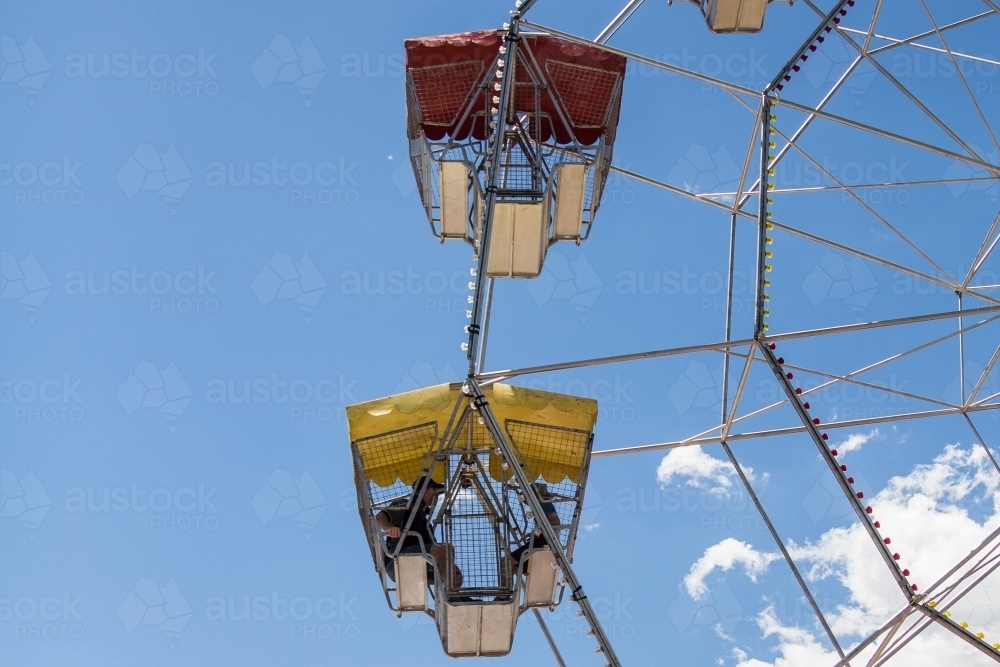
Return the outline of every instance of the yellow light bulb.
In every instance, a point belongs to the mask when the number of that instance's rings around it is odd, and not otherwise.
[[[967,621],[962,621],[960,624],[963,629],[967,629],[969,624],[968,623]]]
[[[768,169],[768,175],[770,176],[774,176],[775,174],[776,173],[774,168],[773,167]]]
[[[769,329],[769,325],[767,323],[763,323],[762,326],[762,330],[766,331]]]
[[[776,147],[776,142],[774,141],[770,141],[769,144],[769,148],[771,149],[775,149]]]
[[[767,189],[769,190],[773,190],[775,186],[774,183],[769,182],[767,185]]]
[[[766,237],[766,243],[769,244],[773,244],[773,237]]]
[[[770,231],[771,229],[772,231],[774,227],[773,223],[769,222],[767,222],[766,225],[766,229]]]
[[[766,250],[765,253],[765,257],[769,259],[773,257],[773,252],[770,250]]]
[[[771,272],[772,270],[772,266],[769,264],[765,264],[765,268],[764,266],[766,272]]]

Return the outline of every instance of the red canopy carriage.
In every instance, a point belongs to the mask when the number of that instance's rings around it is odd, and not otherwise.
[[[499,102],[499,85],[493,75],[505,66],[514,68],[513,85],[508,108],[498,115],[504,124],[504,139],[498,151],[501,173],[496,200],[488,274],[499,277],[537,277],[548,245],[559,240],[581,241],[587,237],[596,214],[611,161],[627,59],[603,49],[569,42],[545,34],[521,34],[508,53],[501,32],[491,30],[410,40],[406,42],[408,134],[411,160],[424,207],[435,235],[442,239],[462,239],[476,245],[482,218],[486,171],[491,157],[488,147]]]

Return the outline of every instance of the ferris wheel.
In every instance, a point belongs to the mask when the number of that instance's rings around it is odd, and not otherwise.
[[[929,628],[942,629],[981,659],[1000,661],[999,628],[978,627],[961,616],[970,595],[1000,567],[1000,528],[940,573],[922,571],[920,554],[900,552],[871,489],[845,461],[838,433],[883,424],[938,424],[956,439],[973,440],[996,474],[1000,467],[979,427],[1000,408],[1000,280],[1000,204],[1000,110],[974,74],[1000,65],[994,57],[969,47],[968,29],[1000,26],[1000,6],[989,0],[960,7],[923,0],[800,0],[809,30],[795,37],[776,76],[756,87],[613,45],[613,38],[644,2],[631,0],[595,39],[531,21],[535,0],[519,2],[502,28],[407,41],[406,96],[410,157],[427,221],[435,238],[471,246],[465,331],[467,379],[349,407],[348,412],[360,512],[374,566],[393,612],[431,615],[448,656],[501,656],[510,653],[519,617],[530,612],[540,625],[558,663],[565,663],[540,611],[567,603],[582,619],[607,665],[622,664],[572,564],[590,468],[607,457],[694,447],[716,448],[730,462],[811,611],[836,664],[882,665],[894,659]],[[714,212],[723,226],[721,312],[717,335],[690,344],[503,370],[489,368],[487,353],[496,282],[540,277],[552,246],[589,243],[610,177],[619,176]],[[839,635],[733,445],[793,436],[823,463],[900,603],[859,641]],[[518,386],[518,378],[587,367],[647,363],[670,357],[720,360],[711,424],[667,441],[608,449],[594,443],[598,401]],[[671,75],[663,85],[692,81],[725,97],[745,140],[737,152],[688,155],[687,171],[620,167],[619,120],[629,107],[629,62]],[[716,39],[761,30],[775,0],[693,0]],[[920,76],[899,53],[927,54],[941,76]],[[862,397],[832,412],[822,409],[824,391]],[[903,367],[913,383],[886,384],[880,372]],[[763,376],[776,388],[762,403],[749,397]],[[804,275],[789,268],[806,255],[820,258]],[[751,266],[743,299],[736,284],[744,262]],[[889,281],[891,295],[872,305],[877,286]],[[803,308],[837,301],[838,311]],[[928,377],[956,379],[938,388]],[[658,132],[685,131],[669,121]],[[706,155],[714,177],[697,164]],[[719,177],[724,156],[732,175]],[[873,91],[861,105],[857,91]]]

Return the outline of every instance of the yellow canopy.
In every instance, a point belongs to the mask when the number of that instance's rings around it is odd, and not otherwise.
[[[457,401],[461,401],[458,418],[467,407],[468,397],[461,393],[461,384],[454,383],[435,386],[347,407],[347,416],[351,441],[356,444],[365,476],[379,486],[390,487],[397,479],[411,485],[419,475],[425,456],[438,445]],[[505,426],[513,444],[534,477],[540,476],[550,483],[557,483],[568,477],[577,482],[589,454],[589,438],[597,419],[598,406],[595,400],[495,383],[482,389],[501,426]],[[491,455],[490,473],[498,481],[500,473],[499,461]],[[444,471],[439,466],[432,476],[442,482]]]

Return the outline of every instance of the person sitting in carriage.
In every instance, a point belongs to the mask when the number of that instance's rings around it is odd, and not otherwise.
[[[376,523],[386,536],[386,547],[389,554],[395,554],[397,545],[403,540],[398,554],[416,554],[427,553],[433,557],[439,572],[452,572],[452,585],[457,588],[462,586],[462,574],[460,569],[454,565],[454,547],[449,544],[435,542],[430,521],[430,515],[438,496],[444,488],[442,484],[431,478],[420,477],[412,486],[415,492],[423,486],[426,478],[426,487],[419,499],[412,497],[398,499],[377,514]],[[395,566],[394,559],[387,555],[384,559],[387,574],[395,583]],[[411,514],[413,519],[407,534],[402,535]]]
[[[532,537],[519,547],[511,551],[509,556],[505,558],[505,562],[500,566],[506,580],[507,573],[511,573],[517,570],[526,551],[540,549],[548,545],[547,539],[537,527],[532,533]],[[544,484],[535,483],[535,489],[541,502],[541,507],[549,523],[554,527],[561,525],[561,520],[551,499],[551,495]],[[528,566],[526,562],[524,574],[528,575]]]

